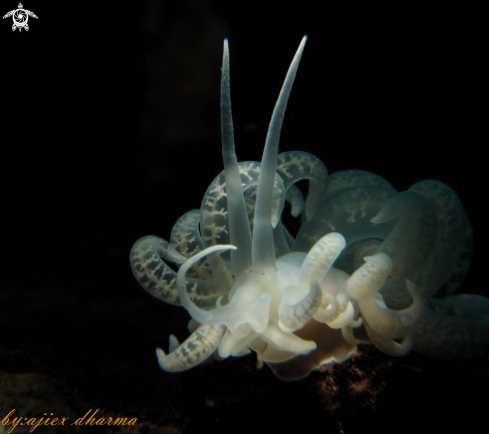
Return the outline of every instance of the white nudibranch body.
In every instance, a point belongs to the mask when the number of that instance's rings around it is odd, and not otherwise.
[[[230,92],[228,43],[225,39],[221,83],[221,113],[223,172],[216,177],[205,193],[200,209],[187,212],[174,225],[169,242],[154,236],[143,237],[134,244],[129,257],[135,278],[150,294],[166,302],[185,307],[193,320],[192,335],[181,345],[171,334],[169,355],[157,348],[157,358],[162,369],[169,372],[183,371],[201,363],[217,350],[221,358],[243,356],[255,350],[260,368],[265,361],[280,379],[299,379],[325,362],[346,360],[356,349],[359,343],[371,343],[384,353],[396,356],[415,350],[436,357],[467,357],[486,352],[489,346],[489,322],[489,300],[484,297],[460,295],[429,299],[442,289],[445,296],[453,293],[461,283],[469,267],[472,249],[472,231],[470,223],[457,196],[449,186],[437,181],[421,181],[400,194],[383,178],[365,171],[342,171],[329,176],[325,165],[314,156],[302,151],[278,153],[280,132],[288,99],[306,41],[304,37],[291,64],[272,116],[261,162],[238,162],[235,151]],[[295,240],[280,221],[285,201],[291,202],[293,216],[304,213],[303,224]],[[309,179],[309,192],[306,199],[294,184],[303,179]],[[180,268],[176,274],[164,261],[175,263]]]

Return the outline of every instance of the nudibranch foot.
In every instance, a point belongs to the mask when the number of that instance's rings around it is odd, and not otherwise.
[[[216,325],[202,324],[180,345],[176,348],[172,348],[178,343],[173,335],[170,336],[170,347],[168,356],[161,348],[156,348],[156,353],[159,365],[165,372],[178,372],[187,370],[201,363],[213,354],[221,341],[225,331],[225,327],[221,325]]]

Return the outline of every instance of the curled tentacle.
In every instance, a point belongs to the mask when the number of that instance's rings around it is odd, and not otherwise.
[[[345,245],[345,240],[340,234],[332,233],[323,237],[315,244],[302,263],[299,279],[300,289],[293,286],[286,288],[279,313],[280,320],[279,325],[282,330],[290,332],[302,327],[314,314],[316,319],[323,322],[335,320],[341,312],[341,307],[339,303],[335,298],[328,294],[324,294],[325,298],[330,302],[331,306],[329,309],[320,309],[320,313],[316,315],[321,299],[322,292],[318,282],[322,280],[327,273]],[[301,300],[297,301],[298,296],[307,290],[308,292]]]
[[[306,216],[308,220],[312,219],[314,213],[321,202],[328,186],[328,172],[326,167],[323,162],[313,155],[302,151],[289,151],[278,154],[278,160],[276,170],[284,181],[286,192],[294,184],[299,181],[305,179],[309,179],[309,192],[306,201]]]
[[[452,188],[440,181],[432,180],[423,180],[411,186],[409,190],[417,193],[429,200],[434,206],[436,212],[438,227],[436,243],[430,256],[419,268],[412,279],[424,292],[428,298],[442,288],[438,295],[444,295],[454,293],[465,279],[472,259],[473,245],[473,235],[470,221],[462,206],[460,199]]]
[[[219,322],[213,321],[214,317],[213,313],[199,309],[190,299],[185,289],[186,281],[186,273],[191,266],[202,258],[211,253],[223,250],[236,249],[236,247],[231,245],[216,245],[205,249],[189,259],[181,266],[177,275],[176,284],[178,291],[178,295],[182,304],[187,310],[192,317],[194,319],[202,324],[207,323],[217,324]],[[214,312],[220,310],[216,308]]]
[[[199,229],[200,219],[200,210],[190,210],[179,218],[173,227],[170,238],[170,243],[175,250],[187,259],[193,256],[205,248],[201,238]],[[207,260],[203,259],[197,263],[187,272],[187,277],[198,278],[206,280],[215,280]]]
[[[366,187],[356,187],[340,191],[321,203],[315,212],[313,220],[304,222],[297,236],[292,250],[308,252],[316,241],[326,234],[332,232],[338,232],[344,236],[348,246],[357,241],[373,238],[385,239],[395,226],[395,222],[389,222],[381,225],[372,223],[371,219],[377,215],[379,211],[390,198],[398,193],[394,190],[382,187],[370,186]]]
[[[377,333],[385,337],[401,337],[412,333],[419,324],[426,312],[427,306],[425,297],[412,282],[406,281],[407,288],[413,299],[413,303],[407,308],[397,311],[387,308],[378,291],[382,288],[392,269],[392,262],[386,254],[380,253],[373,256],[364,258],[366,263],[355,272],[348,280],[346,290],[349,296],[358,301],[361,315]]]
[[[353,332],[353,328],[350,326],[346,326],[341,329],[342,335],[344,339],[348,344],[355,345],[362,343],[362,341],[354,337]]]
[[[342,310],[340,302],[336,298],[331,295],[326,293],[327,294],[323,294],[323,298],[329,303],[326,307],[320,307],[316,312],[313,317],[317,321],[323,323],[328,323],[336,320],[339,316]]]
[[[387,222],[397,220],[395,227],[376,252],[386,253],[392,261],[395,272],[381,291],[387,304],[391,307],[400,308],[407,306],[411,299],[405,288],[405,279],[412,279],[415,272],[429,257],[436,243],[438,229],[437,218],[433,204],[421,195],[412,191],[406,191],[397,194],[390,199],[375,217],[371,219],[372,223],[381,225]]]
[[[422,318],[426,315],[427,307],[426,299],[419,289],[411,281],[406,281],[407,288],[413,299],[413,303],[407,308],[400,310],[393,310],[379,304],[374,298],[365,301],[359,302],[361,313],[369,324],[371,328],[384,337],[400,337],[412,334],[421,323]]]
[[[162,257],[173,262],[182,263],[186,261],[186,258],[179,254],[167,241],[155,236],[145,236],[137,241],[133,246],[130,253],[130,263],[134,276],[139,284],[148,292],[155,297],[168,303],[176,305],[180,305],[177,290],[175,285],[176,277],[176,273],[171,269],[167,265],[161,258]]]
[[[191,210],[182,215],[173,226],[170,238],[170,244],[179,254],[186,258],[192,257],[197,253],[203,250],[204,246],[199,232],[200,214],[200,210]]]
[[[370,343],[369,341],[365,341],[361,339],[357,339],[354,335],[353,333],[353,329],[359,327],[364,324],[363,323],[363,319],[361,317],[357,319],[359,320],[354,321],[352,320],[349,324],[341,328],[342,335],[346,342],[353,345],[357,345],[361,343]]]
[[[346,284],[346,293],[352,298],[360,302],[368,300],[373,298],[384,284],[392,269],[392,260],[384,253],[381,253],[365,258],[364,257],[365,263],[351,275]]]
[[[307,255],[302,265],[299,280],[307,289],[313,280],[321,281],[329,270],[341,252],[344,248],[346,244],[344,237],[338,233],[330,233],[319,240],[312,248]]]
[[[227,327],[220,325],[201,324],[185,341],[172,351],[167,355],[161,348],[156,348],[156,355],[161,369],[168,372],[180,372],[192,368],[212,355],[220,343]],[[170,342],[170,348],[175,345],[175,340]]]
[[[405,355],[409,353],[413,347],[414,340],[412,335],[405,336],[400,344],[390,337],[386,337],[378,333],[370,327],[368,323],[364,320],[364,326],[368,336],[372,344],[378,349],[384,353],[396,357]]]
[[[291,212],[292,216],[297,217],[303,212],[305,205],[304,198],[299,188],[295,185],[291,185],[286,192],[285,200],[290,203],[291,207]]]
[[[298,234],[293,250],[302,251],[309,251],[315,241],[328,232],[338,232],[345,236],[348,246],[359,240],[375,237],[383,239],[387,236],[394,225],[374,225],[370,221],[379,211],[389,198],[398,193],[393,186],[381,177],[373,173],[359,170],[347,170],[334,173],[328,177],[328,190],[321,200],[321,204],[316,211],[313,222],[305,222]]]
[[[170,353],[176,350],[179,346],[180,345],[178,340],[176,336],[172,334],[169,337],[169,353]]]
[[[320,285],[316,280],[312,280],[309,293],[299,301],[293,304],[289,302],[297,297],[297,293],[301,293],[299,288],[292,286],[285,288],[283,294],[282,303],[279,310],[279,327],[285,332],[292,332],[302,327],[312,318],[319,306],[322,294]]]
[[[306,354],[318,347],[314,341],[304,340],[292,333],[285,333],[277,326],[273,325],[268,327],[260,336],[266,343],[273,344],[269,346],[276,348],[274,349],[285,351],[289,353],[288,359],[296,355],[301,354]],[[261,358],[266,361],[269,361],[264,354],[261,354]]]
[[[337,329],[342,328],[348,325],[353,319],[355,312],[352,302],[348,301],[346,307],[343,311],[339,312],[338,316],[332,320],[326,322],[329,327],[333,329]]]
[[[180,264],[186,262],[186,258],[178,253],[167,241],[155,236],[147,236],[138,240],[133,246],[130,253],[130,261],[132,270],[135,277],[139,284],[149,293],[153,296],[168,303],[176,305],[181,305],[180,299],[176,285],[177,275],[163,260],[164,259]],[[191,278],[188,278],[185,287],[185,291],[195,304],[204,309],[208,309],[214,307],[217,299],[227,293],[214,281]]]

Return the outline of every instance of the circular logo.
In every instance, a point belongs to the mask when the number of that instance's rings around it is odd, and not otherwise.
[[[13,20],[16,26],[21,27],[25,26],[26,22],[27,24],[28,16],[24,9],[23,11],[22,9],[19,9],[14,12],[13,16]]]

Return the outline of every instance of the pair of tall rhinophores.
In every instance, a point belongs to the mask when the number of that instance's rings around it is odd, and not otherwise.
[[[192,319],[189,324],[191,336],[181,344],[171,334],[169,355],[157,348],[157,360],[164,371],[177,372],[192,368],[217,351],[221,358],[245,356],[252,350],[256,352],[259,368],[265,361],[280,379],[301,379],[312,370],[329,361],[343,362],[352,354],[360,343],[370,343],[386,354],[400,356],[413,350],[430,356],[444,358],[470,357],[489,352],[489,298],[467,294],[453,295],[464,279],[471,261],[473,238],[471,224],[456,193],[444,183],[432,180],[420,181],[404,192],[398,192],[383,178],[370,172],[355,170],[340,171],[329,176],[326,167],[318,158],[304,151],[278,152],[280,132],[288,99],[306,41],[304,37],[290,66],[272,116],[261,162],[238,162],[235,152],[230,93],[228,42],[224,41],[221,87],[221,117],[223,170],[212,182],[205,193],[200,208],[186,212],[173,227],[169,243],[155,236],[142,237],[134,245],[129,256],[134,276],[143,288],[158,299],[187,309]],[[294,239],[280,220],[285,201],[290,202],[293,216],[302,215],[302,226]],[[305,201],[295,182],[309,179],[309,191]],[[179,272],[173,271],[164,261],[176,263]]]

